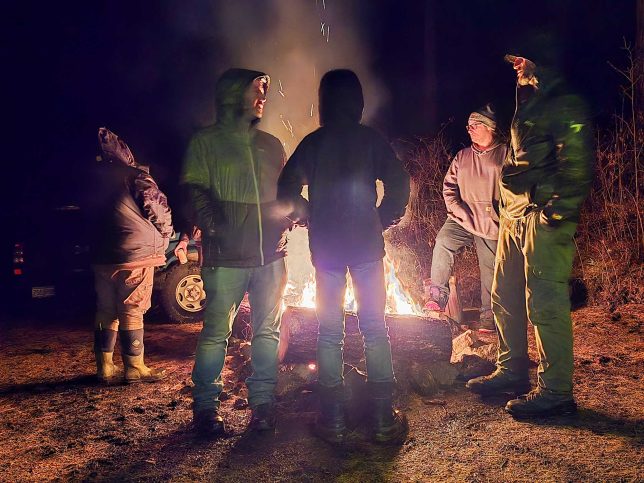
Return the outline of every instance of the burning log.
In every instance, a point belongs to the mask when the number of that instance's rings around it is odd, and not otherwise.
[[[410,366],[412,362],[425,363],[440,361],[449,361],[452,350],[452,338],[450,325],[448,321],[409,315],[393,315],[387,314],[386,319],[392,346],[392,353],[396,366],[401,368]],[[279,353],[280,361],[291,363],[307,363],[315,360],[318,330],[318,325],[314,308],[288,307],[283,314]],[[356,365],[363,357],[363,340],[358,328],[358,320],[355,314],[347,313],[345,318],[346,328],[344,355],[345,362]]]

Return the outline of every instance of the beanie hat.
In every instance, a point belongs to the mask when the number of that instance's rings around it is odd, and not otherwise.
[[[479,109],[471,113],[469,117],[468,122],[479,122],[489,127],[490,129],[495,130],[496,128],[496,115],[492,108],[489,104],[487,104]]]

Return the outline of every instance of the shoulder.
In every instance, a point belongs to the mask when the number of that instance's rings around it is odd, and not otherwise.
[[[257,129],[255,136],[256,141],[266,144],[279,145],[281,146],[281,141],[275,136],[264,131]]]
[[[156,183],[153,177],[145,170],[134,167],[128,167],[129,176],[139,182],[143,182],[147,184],[156,186]]]
[[[200,129],[194,133],[190,139],[190,145],[198,144],[206,142],[216,134],[217,130],[216,125],[211,125]]]
[[[471,159],[474,153],[473,147],[469,146],[464,148],[463,148],[457,152],[454,158],[453,162],[460,163],[462,160],[467,159]]]
[[[257,130],[255,134],[254,141],[257,146],[261,148],[270,150],[276,153],[282,153],[284,150],[282,142],[275,136],[264,131]]]

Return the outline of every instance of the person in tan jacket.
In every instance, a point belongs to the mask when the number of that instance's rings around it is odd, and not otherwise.
[[[499,217],[498,219],[499,178],[503,162],[507,154],[507,146],[499,141],[496,129],[496,119],[494,111],[488,105],[470,114],[466,128],[472,141],[472,145],[459,151],[452,162],[444,179],[443,194],[448,216],[446,222],[438,233],[433,251],[429,292],[430,299],[425,308],[430,314],[443,311],[447,303],[449,292],[448,281],[452,271],[456,253],[464,247],[474,245],[476,248],[481,276],[481,309],[479,328],[483,330],[495,330],[491,305],[491,290],[498,233]]]

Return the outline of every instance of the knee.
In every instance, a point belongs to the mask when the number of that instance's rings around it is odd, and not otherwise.
[[[337,332],[338,331],[324,332],[320,331],[318,337],[317,343],[318,347],[336,348],[339,347],[339,348],[343,347],[345,335],[343,331]]]
[[[531,322],[535,325],[551,325],[570,321],[570,303],[567,284],[565,283],[542,280],[538,280],[530,285],[528,289],[528,314]]]
[[[449,243],[450,237],[442,230],[436,235],[434,250],[439,252],[442,251],[447,251],[447,247]]]
[[[366,344],[371,345],[383,342],[389,342],[388,328],[385,324],[383,318],[382,322],[376,323],[360,324],[360,330],[362,333]]]
[[[144,326],[143,315],[142,313],[124,313],[119,316],[120,324],[120,330],[130,331],[143,329]]]
[[[119,327],[119,319],[115,317],[112,313],[101,312],[97,312],[95,318],[95,329],[102,330],[110,330],[117,331]]]
[[[232,334],[232,332],[227,323],[223,324],[221,323],[217,324],[205,323],[199,337],[200,344],[216,344],[229,341],[228,340]]]

